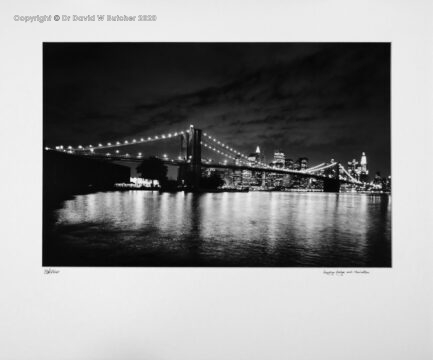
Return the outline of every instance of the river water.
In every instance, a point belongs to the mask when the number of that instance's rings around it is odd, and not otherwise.
[[[44,228],[44,266],[205,266],[360,267],[391,267],[391,198],[386,195],[376,195],[345,193],[301,193],[279,192],[217,193],[194,194],[181,192],[160,194],[155,191],[124,191],[102,192],[76,196],[71,200],[64,201],[59,209],[54,210]]]

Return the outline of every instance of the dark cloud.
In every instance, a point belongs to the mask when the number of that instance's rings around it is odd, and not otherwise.
[[[366,151],[372,171],[379,169],[388,174],[390,168],[390,45],[381,43],[331,44],[236,44],[186,44],[179,43],[145,44],[44,44],[44,138],[49,144],[90,143],[128,137],[152,135],[173,130],[185,129],[192,123],[246,153],[253,151],[259,144],[270,161],[274,149],[281,149],[290,157],[308,156],[313,163],[335,158],[344,163]],[[167,151],[156,145],[155,151]],[[171,152],[177,152],[175,143]]]

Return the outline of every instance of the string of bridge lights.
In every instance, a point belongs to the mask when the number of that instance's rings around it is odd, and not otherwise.
[[[316,172],[321,171],[325,169],[336,165],[336,163],[332,163],[321,167],[319,167],[325,163],[323,163],[311,168],[310,168],[305,171],[310,172]],[[339,164],[339,168],[354,182],[359,184],[363,183],[353,177],[341,164]]]
[[[340,165],[340,169],[343,170],[344,173],[354,182],[359,184],[363,183],[361,181],[357,180],[352,176],[350,174],[342,165]]]
[[[55,146],[55,150],[67,152],[78,151],[88,151],[92,152],[97,149],[102,149],[113,148],[117,147],[134,145],[147,142],[168,139],[175,137],[180,136],[186,132],[184,131],[175,131],[177,132],[172,132],[165,134],[158,135],[146,137],[142,137],[138,139],[126,140],[120,141],[116,141],[104,143],[99,143],[96,145],[90,145],[86,146],[78,145],[75,149],[72,145],[67,146],[59,145]]]
[[[125,158],[133,160],[134,159],[141,159],[143,155],[140,151],[137,155],[136,155],[128,153],[122,153],[121,154],[119,150],[117,150],[113,153],[108,152],[104,154],[102,153],[88,153],[84,155],[91,156],[95,156],[104,157],[104,156],[112,158],[125,159]],[[181,161],[186,160],[179,156],[177,159],[170,158],[167,154],[163,154],[163,155],[158,158],[160,158],[166,161],[172,161],[170,162]]]
[[[238,156],[240,155],[234,156],[229,154],[223,151],[218,149],[217,147],[213,146],[215,144],[210,144],[203,142],[202,141],[202,145],[206,148],[208,148],[213,151],[219,154],[228,158],[239,162],[246,165],[250,165],[250,161],[246,160],[243,160],[243,159]],[[261,162],[258,162],[256,163],[264,167],[269,168],[270,166]]]
[[[214,137],[213,137],[206,133],[203,133],[204,136],[215,143],[215,145],[217,145],[225,149],[230,151],[243,158],[248,159],[248,156],[229,146],[220,141]]]
[[[320,170],[319,168],[322,166],[326,165],[326,163],[323,163],[319,164],[313,167],[311,167],[305,170],[308,172],[312,172]]]
[[[306,172],[317,172],[328,168],[331,167],[335,166],[338,163],[331,163],[329,164],[319,168],[314,169],[312,168],[307,169]]]
[[[207,148],[223,156],[236,161],[247,164],[249,162],[244,160],[243,160],[218,149],[210,144],[204,142],[200,143],[206,148]]]
[[[217,150],[216,147],[219,147],[229,151],[235,154],[237,156],[235,157],[227,154],[227,158],[228,157],[232,159],[237,160],[246,164],[250,163],[249,162],[248,160],[243,160],[240,158],[247,159],[248,159],[248,156],[229,146],[220,141],[216,138],[211,136],[206,133],[203,133],[203,135],[213,142],[214,147],[213,149],[218,152],[218,148]],[[264,167],[270,167],[266,164],[261,162],[258,162],[258,164],[263,166]],[[209,145],[208,143],[208,147],[211,147],[210,143]]]

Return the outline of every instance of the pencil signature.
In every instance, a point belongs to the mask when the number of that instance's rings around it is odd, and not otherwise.
[[[44,274],[57,274],[61,271],[55,269],[49,268],[48,269],[44,269]]]

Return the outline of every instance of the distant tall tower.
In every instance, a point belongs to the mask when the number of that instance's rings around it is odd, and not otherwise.
[[[253,156],[257,159],[254,161],[259,162],[264,162],[264,154],[261,153],[260,148],[258,145],[255,152],[256,153],[250,154],[250,157],[254,157]]]
[[[360,162],[360,168],[361,168],[359,180],[363,182],[368,182],[369,178],[368,175],[367,162],[367,158],[364,151],[362,154]]]
[[[363,153],[362,151],[362,154],[360,162],[361,168],[361,172],[365,174],[368,174],[367,163],[367,158],[364,151]]]

